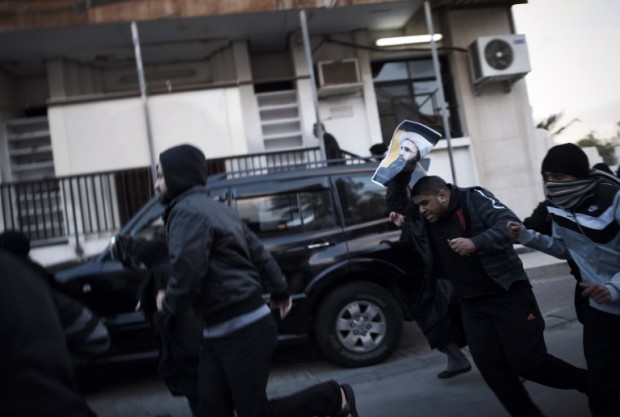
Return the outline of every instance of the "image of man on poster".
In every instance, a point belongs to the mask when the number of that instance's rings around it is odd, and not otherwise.
[[[407,120],[404,120],[397,126],[390,142],[389,148],[387,153],[372,177],[372,181],[385,187],[390,180],[408,167],[426,157],[441,137],[440,133],[420,123]]]

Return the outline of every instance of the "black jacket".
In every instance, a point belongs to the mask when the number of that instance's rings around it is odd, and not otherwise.
[[[4,250],[0,250],[0,269],[4,272],[0,284],[0,348],[0,416],[25,417],[51,416],[84,417],[95,416],[79,393],[76,384],[63,330],[49,286],[19,259]]]
[[[17,256],[24,264],[28,268],[48,286],[56,307],[63,329],[69,351],[77,358],[84,358],[104,353],[110,347],[110,337],[107,327],[101,318],[96,315],[87,307],[69,295],[64,293],[55,281],[53,274],[49,273],[43,266],[29,258],[30,246],[30,240],[22,231],[8,230],[0,234],[0,248],[5,250]]]
[[[505,289],[509,288],[514,281],[528,281],[523,265],[513,247],[513,243],[506,230],[508,220],[519,221],[517,216],[494,197],[492,193],[480,187],[458,188],[466,196],[465,213],[471,223],[471,238],[477,248],[477,254],[487,275]],[[410,174],[400,174],[388,184],[387,193],[388,206],[390,210],[409,215],[412,222],[412,232],[415,237],[414,241],[417,249],[426,263],[426,268],[429,273],[432,267],[433,257],[427,230],[428,224],[419,214],[419,210],[411,201],[407,188],[410,178]]]
[[[149,272],[139,291],[140,306],[152,328],[159,335],[161,342],[160,346],[158,370],[164,381],[173,395],[183,395],[189,398],[198,398],[198,373],[199,355],[202,338],[202,322],[192,307],[186,309],[171,320],[165,313],[158,312],[156,306],[156,295],[159,290],[165,290],[172,271],[165,241],[154,240],[150,241],[142,240],[133,241],[135,259],[146,267]]]
[[[414,318],[427,340],[431,348],[437,348],[441,350],[451,343],[455,343],[462,348],[467,344],[460,314],[460,308],[454,296],[453,287],[444,276],[440,276],[429,261],[430,252],[421,258],[426,261],[421,283],[415,297],[409,300],[409,306]],[[423,222],[419,219],[412,221],[412,214],[396,209],[399,207],[391,207],[388,198],[388,206],[391,211],[396,211],[406,216],[407,220],[402,228],[400,241],[414,250],[425,252],[431,248],[426,240],[426,233]],[[406,209],[415,211],[415,207],[411,206]],[[394,199],[390,202],[394,205]],[[387,195],[393,197],[393,194]]]
[[[258,239],[240,219],[233,209],[210,198],[205,187],[206,173],[203,164],[204,159],[196,156],[201,151],[187,145],[168,150],[160,155],[160,162],[168,190],[170,202],[164,215],[172,274],[167,286],[164,307],[167,312],[176,315],[193,303],[207,325],[214,325],[254,310],[264,304],[262,296],[264,291],[272,292],[272,299],[277,301],[288,298],[286,280],[274,259]]]

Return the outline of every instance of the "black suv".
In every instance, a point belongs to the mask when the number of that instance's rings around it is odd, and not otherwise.
[[[415,252],[399,243],[400,230],[389,222],[384,189],[370,180],[378,163],[357,163],[230,178],[223,174],[210,176],[206,186],[213,198],[234,208],[274,256],[288,280],[294,303],[293,309],[286,319],[278,322],[281,342],[316,341],[322,352],[332,361],[345,366],[361,366],[381,362],[393,353],[400,340],[404,320],[412,320],[407,301],[415,295],[422,271],[419,257]],[[105,317],[111,331],[112,347],[103,360],[152,355],[156,346],[156,339],[140,311],[136,309],[137,293],[146,273],[117,261],[107,249],[91,262],[57,273],[57,280],[99,314]],[[164,239],[163,206],[154,198],[141,209],[118,234],[121,239]]]

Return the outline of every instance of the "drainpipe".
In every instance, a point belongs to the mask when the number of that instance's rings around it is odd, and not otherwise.
[[[451,134],[448,120],[447,107],[445,100],[440,68],[436,44],[434,38],[434,30],[431,11],[429,1],[425,0],[424,5],[427,25],[431,39],[431,46],[434,70],[438,86],[438,98],[443,124],[448,151],[452,176],[452,183],[456,186],[457,182],[451,143]]]
[[[300,10],[300,21],[304,47],[306,60],[310,77],[313,102],[318,130],[318,135],[320,151],[322,160],[326,160],[325,146],[323,137],[324,133],[320,117],[318,98],[318,95],[316,87],[315,75],[314,71],[307,25],[305,10]]]
[[[154,148],[152,136],[151,125],[147,99],[146,92],[146,85],[142,61],[139,37],[137,25],[134,20],[131,24],[132,37],[134,45],[137,70],[143,108],[146,127],[148,145],[149,147],[149,153],[151,164],[151,172],[153,184],[154,185],[157,177],[156,164],[154,153]]]

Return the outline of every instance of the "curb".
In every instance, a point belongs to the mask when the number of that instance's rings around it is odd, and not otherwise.
[[[525,269],[526,272],[530,280],[536,280],[545,279],[551,277],[555,277],[570,274],[570,269],[567,264],[564,260],[560,260],[560,262],[552,264],[538,266]]]
[[[577,321],[577,316],[574,308],[567,308],[551,312],[544,316],[545,324],[547,329],[552,329],[572,322]]]
[[[404,373],[415,372],[430,366],[441,366],[446,360],[444,354],[435,349],[426,352],[399,358],[391,358],[381,364],[357,368],[342,368],[326,364],[314,364],[304,368],[301,372],[292,372],[288,371],[282,372],[271,372],[268,389],[270,396],[281,396],[306,387],[310,384],[317,383],[332,379],[337,380],[340,384],[345,383],[354,384],[360,381],[380,380]],[[577,320],[574,308],[565,308],[548,313],[544,316],[546,331],[553,331]]]
[[[570,274],[570,269],[567,264],[566,260],[556,258],[539,251],[525,247],[519,244],[520,245],[513,245],[515,250],[522,262],[525,270],[530,280],[536,280],[551,277]]]
[[[294,371],[287,370],[272,372],[269,383],[268,390],[270,396],[278,396],[287,394],[298,389],[303,389],[310,384],[332,379],[337,379],[339,383],[345,383],[354,384],[363,381],[380,380],[404,373],[409,372],[413,373],[429,367],[436,366],[439,370],[444,364],[446,359],[444,354],[435,349],[428,351],[420,351],[420,353],[409,353],[402,357],[393,357],[380,364],[361,368],[343,368],[321,363],[309,364],[302,369]],[[557,259],[537,251],[515,244],[515,249],[522,261],[526,272],[531,281],[551,279],[562,276],[570,276],[570,271],[565,260]],[[544,317],[546,331],[553,331],[578,320],[572,302],[570,307],[565,307],[546,313]]]

